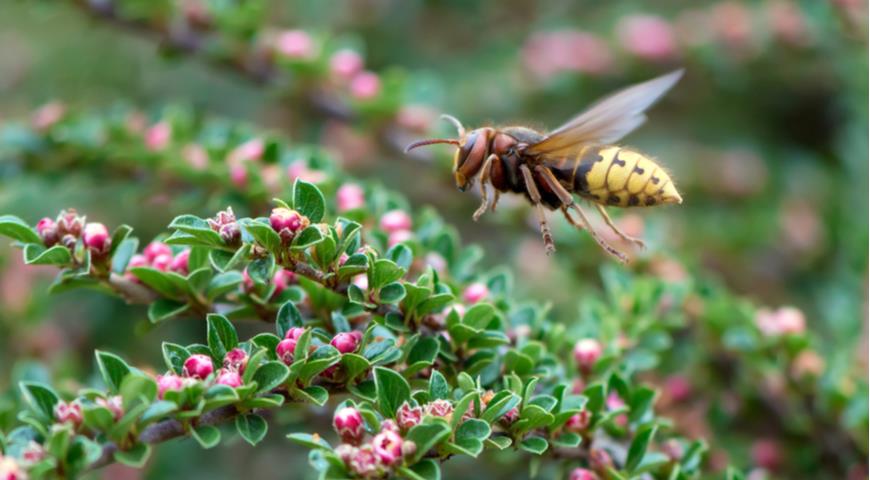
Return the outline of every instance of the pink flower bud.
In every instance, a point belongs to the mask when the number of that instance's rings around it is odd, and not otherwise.
[[[335,430],[339,435],[343,442],[358,446],[362,440],[365,433],[364,426],[364,422],[362,416],[358,410],[352,407],[344,407],[335,412],[333,420],[333,426]]]
[[[36,228],[38,234],[42,240],[45,246],[50,247],[54,245],[58,242],[58,237],[57,224],[50,218],[44,217],[37,223]]]
[[[503,415],[500,420],[504,425],[509,426],[518,420],[520,415],[517,407],[513,407],[513,408]]]
[[[294,272],[280,267],[273,276],[272,282],[276,286],[273,295],[275,297],[279,296],[287,287],[296,282],[296,276]]]
[[[626,51],[642,59],[652,61],[661,61],[673,58],[677,53],[677,44],[675,34],[670,24],[660,17],[652,15],[632,15],[626,17],[619,22],[617,29],[621,44]]]
[[[612,392],[607,398],[605,402],[607,409],[611,411],[619,409],[626,406],[625,402],[616,392]],[[619,414],[613,420],[616,425],[625,428],[628,424],[628,418],[626,414]]]
[[[589,470],[582,468],[576,468],[570,473],[569,480],[598,480],[597,475],[593,472]]]
[[[330,344],[338,350],[342,354],[355,352],[362,338],[362,333],[358,331],[354,331],[352,332],[344,332],[336,334],[331,341]]]
[[[10,456],[4,456],[0,455],[0,479],[5,480],[27,480],[28,476],[25,470],[16,460],[16,459]]]
[[[315,184],[323,182],[327,177],[324,172],[317,170],[310,169],[304,160],[300,160],[291,163],[287,168],[287,176],[291,183],[298,179],[306,181]]]
[[[238,146],[229,153],[226,160],[231,165],[239,164],[260,159],[265,151],[265,144],[263,140],[259,138],[255,138],[245,142]]]
[[[248,273],[247,268],[245,268],[242,273],[243,278],[242,287],[244,291],[249,293],[253,291],[255,287],[254,281],[253,280]]]
[[[31,466],[43,460],[46,456],[46,451],[44,447],[32,440],[30,440],[24,449],[21,455],[21,459],[24,466]],[[10,477],[3,477],[2,474],[5,473],[0,466],[0,478],[8,479]],[[22,476],[17,478],[23,478]]]
[[[235,187],[239,189],[243,189],[246,187],[248,180],[248,172],[244,165],[238,164],[232,164],[230,168],[229,174],[231,182]]]
[[[172,373],[168,373],[164,375],[158,375],[156,379],[158,390],[158,398],[163,399],[166,391],[179,391],[184,388],[185,384],[184,380],[179,376]]]
[[[149,263],[153,262],[157,256],[162,255],[172,255],[172,251],[170,247],[163,243],[155,241],[146,246],[143,253]]]
[[[342,443],[335,450],[336,455],[346,464],[344,465],[349,465],[351,460],[355,454],[357,450],[357,448],[351,445]]]
[[[31,119],[31,124],[33,128],[39,131],[46,131],[60,121],[64,115],[66,110],[65,106],[59,102],[51,102],[42,106],[37,110],[34,113]]]
[[[466,303],[470,304],[474,304],[484,299],[489,295],[489,291],[487,287],[484,283],[477,282],[472,284],[465,288],[463,292],[463,299]]]
[[[399,231],[391,232],[388,237],[388,245],[391,247],[397,245],[397,244],[406,242],[413,239],[413,232],[406,230],[401,230]]]
[[[348,49],[343,49],[334,53],[330,59],[330,67],[332,74],[336,77],[343,79],[349,79],[361,71],[364,63],[362,57],[355,51]]]
[[[224,369],[236,371],[243,374],[248,360],[248,355],[246,351],[240,348],[235,348],[226,353],[223,362]]]
[[[417,450],[417,444],[410,440],[406,440],[402,442],[401,450],[404,457],[409,457],[413,455]]]
[[[207,356],[203,354],[193,354],[185,360],[183,367],[183,374],[186,376],[203,380],[213,373],[214,367],[211,359]]]
[[[290,242],[297,232],[308,226],[308,219],[302,216],[296,211],[281,207],[272,210],[269,220],[272,227],[281,237],[286,242]]]
[[[234,388],[240,387],[243,383],[238,371],[234,370],[226,370],[222,369],[219,373],[216,383]]]
[[[375,454],[371,445],[367,445],[356,450],[349,463],[349,467],[351,471],[361,478],[374,478],[379,475],[381,468],[378,457]]]
[[[280,360],[287,365],[292,365],[294,358],[294,354],[297,342],[297,340],[292,338],[286,338],[281,340],[276,347],[276,354],[279,359]]]
[[[681,375],[673,375],[665,379],[664,390],[669,398],[672,402],[679,403],[688,400],[692,392],[692,388],[691,384],[687,378]]]
[[[794,307],[781,307],[778,312],[780,331],[786,334],[799,335],[805,333],[805,318],[801,310]]]
[[[170,254],[159,254],[151,263],[151,267],[160,271],[167,271],[172,263],[174,257]]]
[[[225,244],[232,245],[238,243],[241,237],[241,232],[236,220],[234,213],[231,207],[228,207],[225,211],[219,212],[214,219],[208,219],[208,224],[212,230],[218,232]]]
[[[280,33],[275,39],[273,47],[276,52],[288,58],[297,59],[309,59],[317,55],[315,45],[311,37],[308,33],[301,30],[289,30]]]
[[[586,430],[589,426],[591,418],[589,411],[585,410],[571,416],[565,424],[564,427],[566,431],[577,433],[580,433]]]
[[[353,277],[352,281],[353,285],[357,286],[359,288],[364,292],[368,290],[368,278],[366,274],[360,274]]]
[[[186,249],[175,255],[171,262],[170,261],[169,270],[178,273],[182,275],[187,275],[189,272],[189,263],[190,249]]]
[[[182,151],[182,157],[191,168],[198,171],[204,170],[207,168],[209,161],[209,155],[206,149],[202,145],[196,144],[187,144]]]
[[[397,423],[391,419],[386,419],[381,422],[381,430],[384,431],[386,430],[391,431],[398,433],[400,431]]]
[[[346,183],[337,190],[336,196],[337,210],[340,212],[361,208],[365,206],[365,196],[363,188],[356,184],[350,183]]]
[[[124,413],[122,400],[121,396],[116,395],[111,397],[107,398],[98,397],[95,401],[96,404],[103,407],[108,409],[112,413],[113,417],[116,421],[120,420],[123,416]]]
[[[60,400],[54,407],[54,412],[56,420],[61,423],[71,423],[76,428],[83,422],[83,415],[81,405],[77,399],[68,403]]]
[[[768,470],[775,470],[781,465],[783,458],[780,445],[777,441],[770,439],[759,439],[754,442],[751,447],[751,456],[755,464]]]
[[[302,335],[305,331],[305,329],[301,327],[292,327],[285,333],[285,338],[288,339],[298,340]]]
[[[145,134],[145,144],[147,149],[153,151],[162,151],[167,147],[171,139],[172,133],[172,127],[168,122],[162,121],[148,128]]]
[[[441,399],[437,399],[425,405],[425,412],[427,415],[445,418],[449,419],[452,415],[454,408],[452,404],[449,401]]]
[[[378,459],[383,465],[392,466],[400,463],[403,457],[402,447],[403,441],[399,434],[390,430],[383,430],[372,439],[372,445],[374,452]]]
[[[614,466],[613,461],[608,452],[600,448],[592,448],[589,452],[589,464],[592,469],[600,473],[605,472]]]
[[[397,411],[396,416],[397,423],[402,431],[406,431],[420,423],[422,421],[423,411],[422,407],[418,406],[412,408],[408,402],[404,402]]]
[[[370,100],[378,96],[381,90],[381,82],[379,76],[373,72],[363,71],[353,76],[350,83],[350,92],[353,97],[359,100]]]
[[[57,232],[59,237],[63,237],[69,235],[76,238],[80,236],[85,224],[85,218],[79,215],[75,209],[68,209],[63,211],[62,211],[57,222]]]
[[[584,338],[576,342],[573,351],[575,360],[581,372],[588,373],[599,359],[603,352],[603,348],[600,342],[595,339],[589,338]]]
[[[425,260],[426,264],[434,269],[438,274],[444,274],[447,270],[447,263],[443,256],[434,252],[430,252],[426,255]]]
[[[389,233],[390,233],[402,230],[410,230],[412,227],[412,219],[406,212],[397,209],[386,212],[380,219],[380,225],[381,229]]]

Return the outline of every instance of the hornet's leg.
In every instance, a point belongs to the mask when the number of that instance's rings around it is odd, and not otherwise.
[[[572,225],[578,226],[576,222],[567,214],[567,207],[574,209],[579,216],[582,224],[600,247],[623,263],[626,263],[628,259],[625,254],[617,250],[602,239],[593,228],[584,211],[575,203],[573,198],[570,193],[561,185],[549,169],[539,166],[535,169],[540,173],[551,189],[555,193],[566,208],[563,208],[563,212],[568,220]]]
[[[479,182],[479,186],[482,197],[482,202],[478,209],[473,213],[473,220],[478,221],[481,216],[485,213],[489,205],[487,187],[486,189],[486,184],[490,182],[490,173],[492,162],[498,158],[495,154],[491,154],[485,161],[482,167]]]
[[[615,224],[609,216],[605,208],[601,205],[596,203],[595,205],[598,211],[608,226],[621,238],[626,241],[634,243],[643,249],[647,247],[642,240],[627,234],[624,232],[617,226]]]
[[[545,245],[546,253],[549,255],[555,252],[555,247],[550,229],[544,208],[541,202],[541,197],[529,168],[524,164],[519,166],[524,178],[526,188],[535,207],[537,212],[541,232]]]

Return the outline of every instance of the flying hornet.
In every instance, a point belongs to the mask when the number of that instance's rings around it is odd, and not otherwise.
[[[499,127],[484,127],[466,131],[459,120],[449,115],[441,116],[457,127],[458,139],[428,139],[415,142],[406,147],[406,152],[425,145],[450,144],[457,147],[453,168],[456,185],[460,191],[466,191],[478,178],[482,202],[473,215],[475,222],[490,208],[493,212],[502,192],[523,194],[535,207],[546,251],[550,255],[556,250],[544,208],[560,210],[570,224],[579,229],[586,229],[604,250],[623,262],[627,261],[626,255],[608,244],[593,228],[586,214],[574,198],[575,194],[593,204],[609,228],[621,238],[644,248],[643,241],[627,234],[617,227],[607,213],[605,206],[635,207],[682,203],[682,199],[668,173],[655,160],[636,150],[614,144],[646,121],[645,111],[677,83],[684,71],[678,70],[642,83],[628,87],[601,100],[560,127],[546,134],[523,126]],[[494,191],[491,204],[486,185],[491,185]],[[570,213],[576,212],[579,222]]]

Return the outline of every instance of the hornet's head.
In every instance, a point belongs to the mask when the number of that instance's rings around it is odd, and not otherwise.
[[[418,147],[434,144],[451,144],[457,147],[454,159],[453,171],[457,187],[461,191],[465,191],[473,182],[474,177],[480,170],[486,158],[489,154],[489,141],[493,133],[492,128],[481,128],[466,132],[463,126],[456,118],[446,114],[441,116],[456,126],[459,139],[428,139],[415,142],[409,145],[405,151],[407,152]]]

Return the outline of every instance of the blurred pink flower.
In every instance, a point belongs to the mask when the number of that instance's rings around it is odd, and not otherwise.
[[[297,160],[289,165],[287,168],[287,174],[291,183],[295,181],[297,178],[311,183],[319,183],[326,180],[326,174],[322,171],[310,169],[304,160]]]
[[[474,304],[483,300],[490,294],[486,284],[478,282],[477,283],[473,283],[466,287],[463,292],[463,300],[468,304]]]
[[[347,183],[339,187],[336,194],[337,211],[343,212],[360,208],[365,205],[365,193],[362,187],[353,183]]]
[[[359,100],[369,100],[379,96],[381,89],[381,81],[378,75],[372,72],[364,71],[357,74],[351,79],[350,87],[350,92],[352,96]]]
[[[260,138],[254,138],[239,145],[228,154],[226,161],[231,164],[246,162],[260,159],[265,151],[265,142]]]
[[[330,59],[330,68],[333,75],[342,79],[347,80],[353,77],[363,69],[364,63],[360,54],[353,50],[347,49],[343,49],[334,53]]]
[[[755,321],[756,325],[765,336],[774,337],[785,335],[798,335],[804,333],[806,328],[804,315],[798,308],[788,306],[782,307],[774,311],[767,309],[759,309],[756,313]]]
[[[232,184],[238,188],[243,189],[247,185],[248,177],[248,172],[244,165],[236,164],[230,166],[230,171],[229,173]]]
[[[167,147],[171,139],[172,133],[172,127],[167,121],[161,121],[151,126],[145,133],[145,142],[146,148],[152,151],[162,151]]]
[[[526,42],[522,49],[521,55],[526,68],[538,77],[545,79],[564,71],[573,71],[595,75],[599,75],[610,71],[613,66],[612,52],[606,42],[597,36],[583,31],[567,30],[540,32],[532,35]]]
[[[753,16],[747,6],[736,1],[724,1],[719,3],[712,8],[710,17],[712,22],[711,26],[716,39],[726,47],[730,49],[735,53],[743,56],[753,53],[750,49],[753,39]]]
[[[203,170],[208,166],[209,160],[209,156],[207,151],[201,144],[192,143],[185,146],[182,151],[182,157],[189,166],[195,170]]]
[[[311,59],[317,55],[316,45],[311,37],[307,32],[300,30],[288,30],[279,33],[274,40],[273,47],[276,52],[288,58],[299,59]]]
[[[46,104],[37,109],[33,114],[31,120],[31,124],[36,130],[45,131],[61,120],[67,110],[64,104],[60,102],[55,101]]]
[[[660,17],[653,15],[630,15],[621,19],[617,27],[617,33],[623,48],[630,53],[642,59],[652,61],[664,61],[672,59],[677,56],[677,45],[674,31],[671,25]]]
[[[412,225],[412,220],[409,214],[402,210],[398,209],[394,209],[389,211],[382,215],[379,222],[381,229],[387,232],[392,232],[411,229]]]
[[[791,1],[781,0],[770,0],[767,4],[767,18],[770,30],[782,42],[795,46],[807,46],[812,43],[813,39],[809,26],[803,13],[798,5]]]
[[[388,246],[392,247],[400,243],[402,243],[412,239],[413,237],[413,232],[409,230],[398,230],[390,233],[388,239]]]
[[[399,125],[408,130],[416,132],[426,132],[436,118],[437,114],[433,109],[427,106],[410,104],[402,106],[397,114],[396,120]]]

